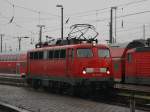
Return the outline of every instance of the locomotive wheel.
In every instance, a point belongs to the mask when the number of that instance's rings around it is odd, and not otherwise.
[[[29,86],[32,86],[32,80],[31,79],[27,79],[26,81]]]
[[[77,86],[73,86],[71,85],[68,89],[68,94],[72,96],[79,96],[80,95],[79,92],[79,88]]]
[[[88,98],[91,92],[90,89],[91,91],[90,87],[86,86],[81,86],[80,89],[80,97],[84,98]]]
[[[34,79],[32,82],[32,87],[37,90],[38,89],[40,88],[41,84],[40,80]]]

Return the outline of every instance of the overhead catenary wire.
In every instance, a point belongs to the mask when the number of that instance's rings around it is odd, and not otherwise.
[[[150,10],[148,10],[144,11],[138,12],[126,14],[125,15],[117,16],[116,19],[119,19],[123,17],[127,17],[137,15],[146,13],[150,13]],[[94,22],[101,22],[109,20],[111,18],[103,18],[105,19],[97,20],[92,21]]]
[[[6,0],[8,4],[9,3],[10,5],[18,6],[18,7],[25,9],[25,10],[28,10],[39,14],[39,11],[41,15],[41,11],[35,10],[34,9],[26,8],[26,7],[22,7],[22,6],[15,5],[12,3],[10,1]],[[139,1],[132,1],[132,2],[129,2],[124,4],[117,5],[117,8],[118,6],[128,6],[133,4],[137,4],[138,3],[144,2],[149,0],[139,0]],[[103,8],[98,10],[93,10],[93,11],[96,11],[97,14],[98,14],[98,11],[103,11],[102,13],[107,12],[103,10],[110,9],[110,7]],[[49,18],[40,18],[41,21],[42,19],[45,20],[45,19],[49,19]],[[88,14],[85,14],[83,16],[89,16]],[[81,17],[79,14],[77,17]],[[100,22],[101,20],[100,21],[99,20],[95,22]],[[95,12],[94,12],[94,14],[91,15],[95,15]],[[4,0],[3,0],[4,1]],[[88,11],[87,12],[88,12]],[[86,13],[86,12],[85,12]],[[105,20],[105,19],[104,20]],[[103,21],[103,20],[102,21]]]
[[[125,5],[125,4],[121,6],[127,6],[131,4],[134,4],[134,2],[131,2]],[[35,13],[39,13],[39,11],[31,9],[34,12],[35,11]],[[147,1],[147,0],[138,0],[142,2],[142,1]],[[106,9],[101,10],[105,12]],[[124,17],[127,17],[127,15],[124,15]],[[121,18],[121,16],[118,17],[117,18]],[[132,15],[128,15],[128,16],[132,16]],[[137,1],[139,4],[140,2]],[[88,14],[85,15],[88,16]],[[40,20],[43,18],[40,18]],[[109,18],[106,19],[109,20]],[[97,22],[97,20],[94,21]],[[146,11],[145,13],[147,13]],[[137,15],[136,13],[135,15]],[[105,18],[103,20],[105,20]],[[99,23],[100,21],[98,21]],[[108,8],[109,9],[110,7]],[[28,8],[27,9],[28,10]],[[59,28],[58,29],[59,30]],[[7,0],[8,1],[8,0]],[[25,8],[25,7],[24,7]],[[30,9],[29,9],[30,10]],[[98,12],[99,13],[99,12]],[[142,13],[141,13],[142,14]],[[122,16],[123,16],[123,15]],[[17,23],[16,23],[17,24]],[[55,29],[56,30],[56,29]],[[49,31],[50,31],[50,30]]]
[[[117,19],[122,17],[126,17],[136,15],[138,14],[149,13],[150,11],[142,11],[140,12],[132,13],[124,15],[122,15],[118,17],[116,17]],[[49,32],[53,31],[56,31],[60,29],[58,28],[56,28],[54,29],[49,30],[46,32],[51,31]],[[106,18],[102,20],[98,20],[98,22],[106,21],[106,20],[110,18]],[[68,26],[68,28],[69,28],[69,27]]]
[[[117,33],[118,33],[131,32],[134,30],[136,30],[141,29],[142,25],[137,25],[139,26],[135,26],[131,28],[126,29],[122,29],[122,27],[117,27],[118,31],[117,29]],[[108,35],[108,32],[102,32],[104,33],[100,33],[103,35]],[[149,25],[149,23],[145,24],[146,26],[147,28]],[[128,34],[129,33],[127,33],[127,34]]]
[[[48,12],[44,12],[37,10],[29,8],[24,7],[16,4],[14,4],[11,2],[7,0],[2,0],[4,1],[13,6],[13,5],[19,8],[21,8],[32,12],[39,13],[40,11],[40,14],[44,13],[47,14],[51,14],[49,15],[60,17],[60,16],[52,14]],[[127,6],[139,3],[149,1],[147,0],[138,0],[140,1],[134,0],[136,1],[132,1],[124,4],[120,4],[115,7],[118,7],[123,6],[121,7],[126,6]],[[73,15],[86,14],[84,13],[94,12],[95,14],[95,10],[98,14],[99,11],[103,11],[107,9],[110,9],[112,7],[105,7],[105,8],[93,10],[82,12],[77,13],[73,14],[72,14],[69,16]],[[85,15],[82,16],[89,16],[87,14]],[[80,18],[81,16],[82,15],[79,16]]]
[[[102,11],[104,11],[101,13],[106,12],[103,10],[108,10],[112,7],[106,7],[104,8],[92,10],[81,12],[76,13],[72,14],[68,14],[67,16],[72,16],[70,17],[77,16],[81,17],[83,14],[83,16],[87,16],[86,12],[87,13],[93,13],[97,12],[98,13]],[[130,2],[117,5],[115,6],[118,7],[124,7],[136,4],[148,1],[150,0],[137,0],[139,1],[136,0],[134,1],[132,1]]]
[[[12,6],[15,5],[13,6],[19,8],[32,12],[37,13],[41,12],[39,13],[44,14],[50,15],[55,17],[59,17],[61,16],[57,15],[47,12],[37,10],[29,8],[15,4],[14,4],[11,2],[7,0],[2,0],[4,1],[10,5]]]
[[[149,13],[150,11],[142,11],[140,12],[132,13],[123,15],[116,17],[118,19],[122,17],[125,17],[132,16],[145,13]],[[94,22],[100,22],[104,21],[109,20],[109,18],[105,18],[101,20],[91,21]],[[55,28],[54,30],[58,30],[57,29],[59,30],[59,28]],[[53,30],[53,29],[52,28],[52,30]]]

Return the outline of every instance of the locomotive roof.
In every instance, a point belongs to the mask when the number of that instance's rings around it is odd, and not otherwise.
[[[39,48],[33,49],[28,52],[35,51],[39,51],[51,49],[59,49],[72,48],[80,48],[84,47],[82,48],[87,47],[93,47],[94,46],[104,48],[110,48],[106,45],[100,44],[92,45],[94,44],[85,43],[83,44],[76,44],[68,45],[56,46],[52,46]]]
[[[139,48],[135,48],[128,51],[128,53],[131,52],[136,52],[134,51],[139,52],[150,52],[150,47],[137,47]]]
[[[119,43],[111,44],[110,47],[115,48],[123,48],[130,49],[138,47],[142,47],[146,46],[146,41],[142,39],[137,39],[139,40],[134,40],[130,42]]]
[[[143,47],[146,46],[146,41],[142,39],[137,39],[139,40],[134,40],[130,42],[120,43],[110,45],[111,49],[112,57],[124,57],[124,56],[128,50],[135,48]]]

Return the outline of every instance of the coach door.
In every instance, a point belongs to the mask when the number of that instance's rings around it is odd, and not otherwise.
[[[67,75],[69,78],[72,74],[73,69],[73,65],[74,53],[74,49],[70,48],[68,50],[67,63],[67,68],[66,66],[67,70]]]

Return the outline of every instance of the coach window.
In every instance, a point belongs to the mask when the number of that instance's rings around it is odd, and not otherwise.
[[[93,56],[92,49],[86,48],[80,48],[82,49],[77,49],[77,56],[80,57],[92,57]]]
[[[17,61],[18,60],[18,56],[16,56],[18,55],[14,56],[14,60]]]
[[[65,58],[66,56],[66,50],[60,50],[60,58]]]
[[[127,59],[128,57],[128,62],[131,62],[132,60],[132,55],[129,53],[128,52]]]
[[[11,56],[9,56],[10,61],[13,61],[13,55]],[[5,60],[5,59],[4,58],[4,60]]]
[[[8,56],[8,60],[11,61],[13,61],[13,56]],[[6,60],[6,56],[5,59],[3,60]]]
[[[54,53],[54,58],[58,59],[59,57],[59,50],[55,50]]]
[[[52,51],[48,51],[48,59],[53,59],[53,57],[54,51],[50,50]]]

